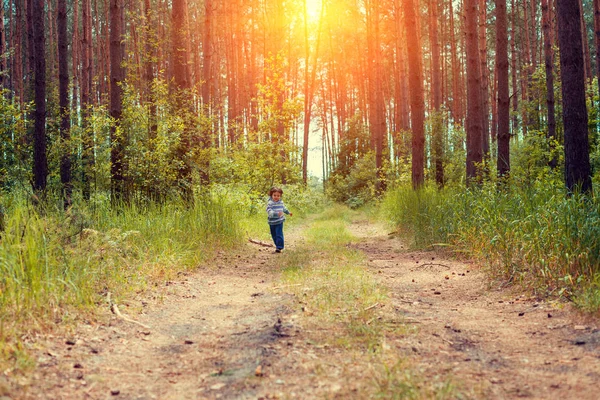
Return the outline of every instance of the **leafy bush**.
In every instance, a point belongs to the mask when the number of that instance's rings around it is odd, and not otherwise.
[[[328,179],[325,186],[326,195],[333,200],[347,205],[352,208],[357,208],[366,204],[375,198],[375,186],[377,182],[377,177],[374,171],[376,171],[374,154],[370,153],[365,156],[355,161],[346,175],[339,172],[332,174]]]

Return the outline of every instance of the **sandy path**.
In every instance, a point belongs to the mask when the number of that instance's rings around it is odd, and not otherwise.
[[[121,312],[150,327],[145,328],[108,314],[102,324],[85,324],[66,337],[48,337],[31,342],[39,364],[34,376],[3,399],[206,399],[367,398],[373,393],[371,366],[363,364],[369,358],[353,357],[351,350],[320,344],[319,339],[336,332],[312,332],[303,327],[303,317],[295,300],[279,282],[280,259],[269,250],[251,243],[235,253],[220,254],[211,267],[181,277],[154,292],[154,297],[135,301],[121,307]],[[484,276],[475,265],[446,259],[430,252],[407,252],[399,239],[391,239],[381,227],[361,221],[351,224],[351,231],[362,240],[352,246],[366,253],[369,268],[381,283],[389,288],[391,298],[388,306],[413,330],[407,334],[387,334],[386,342],[388,346],[406,359],[419,375],[430,381],[452,379],[466,398],[485,399],[529,398],[534,399],[597,399],[600,379],[600,333],[596,321],[583,319],[569,308],[516,295],[514,291],[489,288]]]
[[[491,399],[529,398],[534,399],[599,399],[598,385],[600,378],[600,333],[598,321],[578,315],[568,305],[546,302],[518,294],[516,289],[504,290],[491,286],[477,265],[445,259],[432,252],[407,252],[398,240],[389,238],[379,227],[359,222],[351,227],[355,234],[364,238],[357,247],[368,255],[370,268],[380,277],[380,281],[390,288],[393,306],[397,312],[405,317],[406,322],[417,326],[417,333],[397,340],[398,348],[429,378],[449,376],[460,385],[469,397]]]

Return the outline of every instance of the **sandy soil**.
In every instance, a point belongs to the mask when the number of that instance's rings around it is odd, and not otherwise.
[[[31,378],[10,382],[12,388],[2,399],[207,399],[365,398],[369,396],[369,380],[364,378],[366,367],[341,348],[322,345],[315,339],[324,335],[307,329],[293,297],[279,281],[278,255],[272,254],[270,249],[249,243],[237,253],[223,253],[208,267],[170,282],[149,296],[119,305],[122,314],[146,326],[130,322],[110,313],[108,307],[102,323],[81,325],[69,335],[48,336],[31,341],[39,366]],[[366,253],[370,270],[391,293],[390,307],[411,328],[410,333],[386,338],[387,343],[400,354],[427,380],[450,376],[467,398],[496,399],[597,399],[600,379],[600,332],[597,320],[579,315],[567,305],[530,298],[489,284],[477,265],[448,259],[435,253],[407,251],[400,240],[389,236],[381,227],[359,221],[350,228],[361,240],[353,246]]]

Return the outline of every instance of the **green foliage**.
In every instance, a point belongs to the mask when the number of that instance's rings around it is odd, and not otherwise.
[[[25,105],[24,109],[20,108],[19,104],[9,98],[7,89],[0,92],[0,155],[0,187],[7,189],[31,180],[31,160],[32,154],[30,146],[28,144],[27,131],[29,124],[28,120],[26,116],[29,111],[30,105]]]
[[[132,203],[114,207],[108,197],[95,196],[90,203],[76,204],[65,212],[61,207],[38,210],[29,205],[23,196],[4,196],[2,202],[5,206],[5,226],[0,244],[0,318],[3,322],[0,338],[0,343],[14,344],[13,338],[21,337],[25,330],[35,330],[52,321],[58,322],[76,314],[73,310],[90,308],[102,302],[102,297],[111,292],[114,297],[119,298],[144,289],[148,284],[169,278],[179,271],[194,268],[216,248],[233,245],[243,239],[238,216],[226,197],[207,194],[196,199],[193,207],[180,203],[161,204],[146,203],[142,206]]]
[[[389,192],[383,204],[385,215],[392,223],[405,229],[413,235],[418,246],[437,244],[450,245],[460,251],[467,251],[473,256],[486,261],[492,274],[510,281],[516,281],[539,288],[549,293],[575,294],[583,283],[593,281],[600,272],[600,202],[596,199],[576,196],[566,199],[561,180],[544,179],[530,182],[524,186],[511,182],[507,183],[508,191],[500,191],[492,184],[471,190],[460,187],[450,187],[440,191],[430,186],[416,192],[407,187],[397,188]]]
[[[373,153],[369,153],[354,161],[347,174],[343,174],[342,171],[332,174],[326,182],[325,190],[328,197],[337,202],[343,203],[352,208],[357,208],[362,206],[375,199],[376,195],[376,189],[377,177],[374,171],[376,170],[375,163],[375,158]]]

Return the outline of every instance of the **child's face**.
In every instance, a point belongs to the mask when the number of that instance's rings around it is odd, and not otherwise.
[[[279,192],[273,192],[271,198],[272,196],[273,201],[277,202],[278,201],[281,199],[281,193]]]

